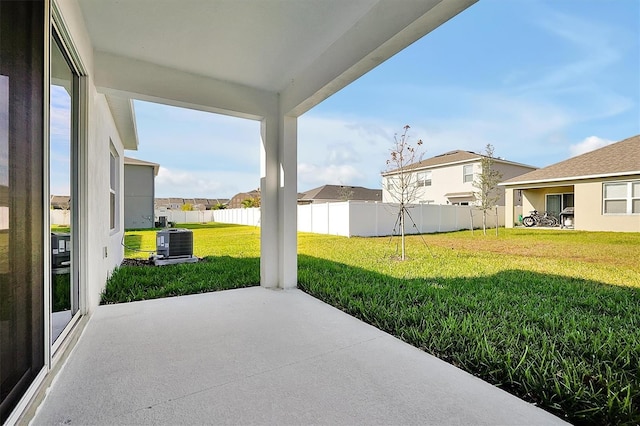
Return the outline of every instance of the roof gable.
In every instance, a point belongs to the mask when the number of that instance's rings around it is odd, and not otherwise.
[[[440,167],[462,163],[479,161],[486,156],[471,151],[459,150],[453,150],[409,165],[404,168],[406,170],[416,170]],[[502,159],[503,158],[494,157],[494,162],[506,164],[510,164],[532,168],[536,168],[535,167]],[[394,170],[382,172],[382,176],[386,176],[398,173],[400,169],[394,169]]]
[[[618,174],[624,175],[640,173],[640,134],[586,153],[516,177],[503,182],[503,184],[510,184],[541,181],[563,180],[610,176]]]

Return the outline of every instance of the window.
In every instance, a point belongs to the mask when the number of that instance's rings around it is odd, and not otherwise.
[[[431,171],[426,171],[424,172],[418,172],[417,175],[416,186],[419,187],[431,186],[432,182],[431,179]]]
[[[115,230],[117,225],[118,199],[118,189],[119,185],[118,172],[118,156],[116,150],[111,143],[110,150],[110,194],[109,192],[110,200],[109,204],[110,206],[110,229]]]
[[[630,182],[615,182],[603,184],[603,208],[604,214],[640,214],[640,181],[632,181]]]
[[[465,183],[469,182],[473,182],[474,177],[473,174],[473,165],[466,165],[464,166],[463,167],[463,182]]]

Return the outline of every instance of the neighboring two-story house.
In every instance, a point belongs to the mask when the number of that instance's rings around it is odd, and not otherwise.
[[[411,202],[418,204],[438,204],[471,205],[477,204],[475,194],[477,189],[472,183],[482,171],[481,163],[483,155],[469,151],[455,150],[435,156],[407,166],[404,171],[396,170],[382,173],[383,202],[393,203],[398,202],[397,187],[394,183],[398,181],[402,172],[409,175],[408,180],[415,189]],[[536,170],[535,167],[498,158],[494,158],[493,168],[501,173],[503,181]],[[505,205],[504,188],[498,186],[497,190],[499,194],[498,205]]]
[[[124,157],[124,223],[125,229],[141,229],[154,227],[154,209],[155,179],[159,170],[159,164],[140,160],[128,157]]]

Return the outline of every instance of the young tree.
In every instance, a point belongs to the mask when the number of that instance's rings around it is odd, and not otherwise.
[[[422,140],[418,140],[415,147],[410,143],[408,133],[410,126],[405,124],[402,135],[394,134],[394,142],[390,151],[390,158],[386,160],[387,167],[385,172],[394,174],[386,176],[386,184],[389,194],[398,205],[398,217],[401,236],[401,259],[406,260],[405,230],[406,216],[408,215],[407,206],[416,200],[416,195],[418,187],[417,182],[417,175],[409,170],[409,166],[421,161],[423,153],[420,148],[423,144]]]
[[[494,148],[491,144],[487,144],[481,160],[481,171],[474,180],[473,185],[477,190],[474,194],[483,215],[483,234],[486,235],[487,212],[495,207],[500,195],[497,189],[497,184],[502,180],[502,174],[494,168],[495,157],[494,156]],[[497,217],[496,219],[496,228],[497,226]]]
[[[181,210],[184,211],[193,211],[193,205],[189,203],[188,203],[181,205]]]

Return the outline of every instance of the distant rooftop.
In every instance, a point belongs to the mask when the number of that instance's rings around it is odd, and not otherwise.
[[[298,200],[302,202],[308,201],[329,200],[333,201],[338,200],[375,201],[382,201],[382,189],[371,189],[359,186],[337,185],[324,185],[305,192],[298,195]]]
[[[485,156],[472,151],[460,150],[452,150],[409,165],[404,170],[412,170],[446,166],[447,165],[466,162],[472,162],[481,160]],[[534,168],[536,167],[506,160],[496,156],[493,161],[502,163],[511,164]],[[400,170],[399,169],[391,170],[381,174],[384,176],[396,173]]]

